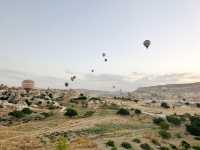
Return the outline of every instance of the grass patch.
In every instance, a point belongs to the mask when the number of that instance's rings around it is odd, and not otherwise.
[[[81,134],[81,133],[90,134],[101,134],[105,133],[118,131],[121,130],[129,130],[129,129],[131,130],[143,128],[147,128],[150,126],[145,126],[137,125],[137,126],[130,124],[118,124],[112,123],[109,123],[105,124],[97,124],[93,127],[92,128],[88,128],[77,131],[77,132]]]

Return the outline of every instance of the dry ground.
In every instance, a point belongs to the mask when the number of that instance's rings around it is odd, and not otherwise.
[[[0,126],[0,150],[54,150],[55,142],[45,143],[41,142],[41,138],[46,135],[56,132],[84,132],[79,137],[77,136],[75,140],[71,140],[70,147],[71,150],[100,150],[111,149],[107,147],[106,148],[105,143],[110,139],[114,140],[119,150],[121,150],[120,144],[124,141],[131,143],[135,149],[140,149],[138,144],[132,142],[132,138],[139,138],[143,142],[151,143],[151,139],[157,139],[161,143],[167,145],[170,143],[178,145],[183,139],[188,141],[192,144],[198,144],[199,141],[194,140],[190,135],[185,134],[185,130],[184,127],[175,128],[171,128],[170,131],[172,134],[173,138],[169,140],[163,140],[159,137],[158,132],[158,127],[152,123],[152,116],[145,115],[124,117],[116,115],[116,110],[104,109],[97,109],[95,114],[93,116],[86,118],[82,118],[70,119],[64,116],[61,112],[57,111],[53,116],[46,119],[47,120],[30,122],[7,127],[3,126]],[[190,106],[177,108],[173,109],[165,109],[155,106],[149,106],[142,102],[137,103],[128,101],[124,102],[119,102],[110,98],[109,101],[116,103],[118,103],[124,107],[135,108],[139,109],[143,111],[156,114],[162,112],[165,114],[171,114],[175,113],[179,114],[188,113],[195,114],[200,114],[200,109],[196,108],[191,108]],[[177,139],[175,135],[176,133],[180,133],[183,137],[182,139]],[[96,132],[96,127],[104,130]]]

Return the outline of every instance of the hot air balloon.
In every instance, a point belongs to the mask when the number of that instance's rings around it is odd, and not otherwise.
[[[149,48],[150,44],[151,46],[151,41],[149,40],[145,40],[143,43],[143,45],[147,48]]]
[[[106,55],[106,53],[102,53],[102,57],[105,57]]]
[[[26,80],[22,81],[22,88],[26,90],[26,92],[27,92],[31,91],[34,87],[34,81],[30,80]]]
[[[67,81],[65,84],[65,87],[68,87],[69,85]]]
[[[75,74],[73,77],[72,75],[71,79],[70,77],[71,81],[74,81],[76,78]]]

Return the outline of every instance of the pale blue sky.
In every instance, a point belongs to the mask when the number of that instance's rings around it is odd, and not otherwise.
[[[200,73],[200,0],[0,0],[0,69],[7,69],[58,77],[63,77],[65,72],[69,71],[75,73],[87,74],[94,67],[97,74],[107,74],[128,75],[134,72],[149,74],[160,74],[190,72]],[[152,40],[152,44],[149,50],[144,49],[142,42],[146,39]],[[101,52],[106,52],[108,56],[109,61],[105,64],[101,57]]]

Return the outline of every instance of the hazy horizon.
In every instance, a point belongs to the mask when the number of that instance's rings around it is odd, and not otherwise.
[[[88,0],[80,1],[64,0],[56,1],[50,0],[46,1],[34,0],[29,1],[25,0],[12,0],[0,1],[0,20],[1,24],[0,31],[0,82],[6,83],[10,85],[19,85],[20,81],[26,78],[31,78],[36,81],[38,86],[43,87],[57,87],[64,88],[64,82],[69,82],[70,75],[77,75],[77,81],[69,84],[73,88],[79,88],[101,90],[115,90],[111,88],[114,84],[118,89],[130,90],[141,86],[174,83],[187,83],[200,81],[200,70],[199,66],[200,62],[200,46],[199,42],[200,34],[200,1],[190,0],[170,0],[166,1],[146,0],[127,0],[123,1],[119,0]],[[148,50],[142,44],[145,39],[151,40],[152,44]],[[101,56],[102,52],[106,52],[109,61],[105,63]],[[91,68],[96,71],[91,73]]]

